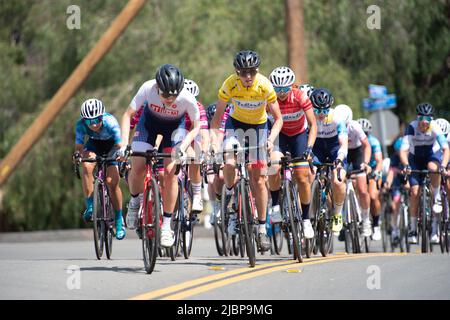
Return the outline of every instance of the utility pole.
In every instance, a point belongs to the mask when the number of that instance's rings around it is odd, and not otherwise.
[[[307,54],[304,27],[304,4],[303,0],[285,0],[285,22],[288,45],[288,63],[289,65],[296,75],[297,83],[308,83],[307,64]]]

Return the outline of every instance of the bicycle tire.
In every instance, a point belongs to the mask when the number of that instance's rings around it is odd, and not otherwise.
[[[309,241],[311,241],[310,252],[310,256],[312,252],[315,256],[318,252],[319,248],[318,225],[317,227],[318,221],[318,212],[320,204],[320,186],[319,181],[315,180],[312,185],[310,212],[310,219],[314,232],[314,238]]]
[[[423,253],[427,253],[428,249],[428,239],[427,224],[427,220],[426,207],[427,203],[425,191],[424,191],[422,187],[421,196],[421,203],[420,207],[421,223],[420,229],[421,241],[421,252]]]
[[[94,199],[93,204],[93,217],[92,215],[93,222],[94,244],[95,251],[97,259],[100,260],[103,254],[105,238],[105,222],[103,218],[103,197],[102,193],[103,184],[97,178],[94,183],[94,190],[93,195]]]
[[[251,203],[250,194],[247,189],[248,187],[244,179],[242,179],[239,184],[238,193],[238,197],[239,207],[241,211],[240,217],[242,222],[241,227],[243,226],[244,230],[246,249],[247,254],[249,261],[250,266],[253,267],[256,265],[255,237],[253,227],[253,215],[251,215]]]
[[[301,244],[302,236],[302,232],[300,223],[299,219],[295,214],[293,209],[295,209],[294,201],[293,196],[293,191],[292,193],[293,188],[289,180],[285,186],[283,198],[286,197],[287,203],[287,209],[289,216],[289,225],[293,238],[293,258],[298,260],[299,263],[303,262],[302,251],[302,242]],[[282,203],[285,204],[283,200],[282,198]]]
[[[144,202],[142,210],[142,221],[141,225],[142,231],[142,242],[144,266],[147,274],[151,274],[154,269],[158,252],[160,235],[161,211],[161,205],[158,185],[155,179],[153,177],[147,187],[144,196]],[[149,218],[151,215],[153,224],[149,225]]]
[[[228,256],[230,251],[230,247],[228,245],[229,237],[228,232],[228,228],[229,216],[227,211],[228,209],[228,204],[226,200],[227,199],[226,192],[227,188],[225,184],[224,184],[222,188],[221,205],[221,211],[220,218],[221,222],[220,227],[220,238],[222,242],[222,246],[223,254],[224,256]]]
[[[332,226],[331,213],[332,207],[327,198],[321,206],[324,206],[322,215],[318,222],[319,238],[319,249],[323,257],[327,257],[330,252],[332,247],[333,238],[333,234],[331,230]]]
[[[107,258],[107,259],[111,259],[112,254],[114,233],[115,216],[111,201],[110,200],[109,193],[106,194],[107,205],[106,207],[108,211],[107,212],[107,221],[105,231],[105,251]]]
[[[283,246],[283,233],[281,229],[281,223],[273,223],[271,226],[272,230],[273,248],[276,255],[281,255],[282,250]]]
[[[184,193],[184,204],[185,208],[184,213],[184,227],[182,230],[183,247],[183,252],[185,259],[189,259],[192,249],[194,234],[194,229],[195,225],[194,218],[196,221],[196,216],[190,216],[194,213],[190,210],[192,202],[192,196],[189,196],[190,193]]]
[[[351,216],[351,221],[352,221],[351,225],[353,238],[353,253],[361,253],[361,245],[363,240],[361,236],[360,229],[360,223],[358,220],[358,215],[356,207],[357,203],[355,200],[356,198],[355,192],[351,190],[349,193],[349,204],[350,204],[349,208],[349,212]]]
[[[182,192],[182,182],[178,177],[178,192],[175,209],[172,217],[172,229],[174,232],[175,241],[173,246],[169,248],[168,252],[170,257],[174,262],[179,255],[180,251],[180,247],[182,247],[182,242],[181,231],[183,223],[184,208],[182,200],[183,193]]]
[[[449,253],[450,247],[449,229],[450,226],[448,221],[446,221],[444,225],[444,234],[445,242],[446,252]]]
[[[222,237],[222,231],[223,233],[222,225],[224,221],[223,218],[222,211],[218,217],[216,212],[214,212],[214,207],[213,210],[212,215],[214,215],[214,222],[213,227],[216,250],[220,257],[225,255],[223,246],[223,242],[221,245]],[[222,202],[221,204],[221,212],[222,210]],[[222,192],[223,194],[223,189]]]
[[[383,252],[387,252],[388,245],[388,241],[392,243],[392,241],[389,241],[390,237],[389,232],[388,234],[389,226],[388,227],[389,222],[387,208],[387,203],[383,201],[382,204],[380,212],[381,225],[381,229],[382,243]]]

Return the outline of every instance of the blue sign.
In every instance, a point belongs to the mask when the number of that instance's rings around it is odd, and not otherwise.
[[[385,86],[369,84],[369,97],[373,99],[378,99],[386,97],[387,93],[387,89]]]

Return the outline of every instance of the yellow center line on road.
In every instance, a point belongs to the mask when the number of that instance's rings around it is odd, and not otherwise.
[[[340,260],[344,260],[359,259],[368,257],[387,256],[402,256],[407,254],[399,253],[385,253],[381,254],[360,254],[344,256],[330,256],[314,260],[316,261],[311,261],[311,259],[300,264],[296,263],[292,263],[287,265],[277,266],[241,275],[215,282],[206,284],[201,286],[163,297],[161,300],[180,300],[221,287],[234,283],[265,275],[273,272],[286,270],[290,268],[294,265],[299,266],[306,266],[327,263]]]
[[[185,282],[179,284],[156,290],[130,298],[130,300],[140,300],[161,299],[165,300],[170,299],[182,299],[208,291],[219,287],[260,276],[273,272],[289,269],[294,266],[299,267],[330,262],[340,260],[358,259],[368,257],[393,256],[402,256],[407,254],[401,253],[384,253],[376,254],[371,253],[367,254],[361,254],[320,257],[308,259],[302,263],[292,260],[287,261],[270,263],[257,266],[253,268],[241,268],[214,275],[208,276]]]

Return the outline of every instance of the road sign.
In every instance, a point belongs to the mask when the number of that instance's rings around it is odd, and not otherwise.
[[[373,99],[377,99],[384,98],[387,94],[387,89],[385,86],[369,84],[369,97]]]
[[[373,111],[381,109],[388,109],[395,108],[396,106],[396,95],[394,94],[389,94],[382,98],[372,100],[372,103],[369,110]]]

